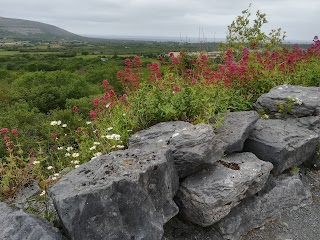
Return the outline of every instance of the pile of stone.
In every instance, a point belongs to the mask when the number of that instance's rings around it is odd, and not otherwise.
[[[277,218],[282,211],[301,207],[311,203],[311,194],[308,188],[304,186],[298,175],[288,173],[291,168],[306,163],[318,165],[316,154],[318,149],[320,128],[320,88],[305,88],[297,86],[282,85],[261,96],[256,104],[259,111],[264,110],[271,119],[261,119],[256,111],[228,113],[225,118],[223,125],[215,129],[205,124],[194,125],[179,121],[161,123],[136,133],[129,140],[129,148],[93,159],[67,174],[51,188],[50,193],[63,227],[69,239],[77,240],[98,239],[146,240],[175,239],[174,234],[191,234],[190,229],[201,227],[205,229],[199,236],[189,239],[238,239],[249,231]],[[294,104],[285,115],[279,113],[280,104],[287,105],[289,97]],[[0,237],[9,236],[2,228],[8,228],[8,223],[5,227],[1,226]],[[53,239],[51,238],[18,238],[11,237],[7,239]],[[39,219],[34,225],[43,227]],[[21,210],[14,214],[7,210],[14,218]],[[48,227],[53,235],[57,232]],[[4,221],[10,221],[0,214]],[[8,209],[8,205],[1,208]]]

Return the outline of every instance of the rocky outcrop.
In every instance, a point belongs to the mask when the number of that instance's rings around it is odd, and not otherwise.
[[[226,154],[230,154],[236,152],[241,152],[243,148],[244,143],[253,129],[255,124],[260,117],[255,111],[246,111],[242,112],[232,112],[228,113],[225,117],[222,125],[216,131],[217,137],[227,143],[227,146],[225,152]]]
[[[291,209],[296,209],[311,203],[311,193],[302,183],[298,176],[283,176],[276,180],[276,186],[264,194],[245,199],[236,207],[231,211],[229,215],[222,219],[215,227],[222,235],[224,239],[233,240],[238,240],[240,236],[255,228],[262,226],[263,224],[280,216],[281,212]]]
[[[172,198],[178,190],[178,177],[174,164],[171,150],[162,147],[139,150],[129,150],[114,152],[92,160],[82,165],[68,174],[51,188],[51,195],[62,223],[70,238],[75,240],[114,239],[130,240],[135,239],[161,239],[163,232],[163,224],[178,213],[178,209]]]
[[[177,121],[175,122],[165,122],[157,124],[145,130],[140,131],[132,136],[129,140],[129,148],[150,148],[168,146],[172,151],[175,164],[179,177],[183,178],[199,171],[203,169],[207,166],[217,161],[223,154],[225,146],[225,143],[215,136],[213,129],[210,125],[204,124],[193,125],[186,122]]]
[[[9,240],[64,240],[65,238],[59,233],[58,229],[54,228],[50,223],[43,219],[38,218],[34,215],[25,213],[22,209],[14,208],[9,207],[6,203],[0,202],[0,239]]]
[[[261,95],[258,99],[256,103],[256,108],[259,110],[263,110],[277,117],[282,116],[279,113],[279,105],[282,105],[288,113],[289,115],[293,115],[297,117],[316,116],[320,116],[320,87],[309,87],[286,85],[281,85],[272,89],[267,93]]]
[[[269,161],[274,165],[272,172],[276,175],[278,175],[285,170],[294,166],[298,166],[313,156],[316,152],[319,141],[319,137],[315,132],[287,123],[286,121],[274,119],[268,120],[259,120],[256,124],[253,131],[247,140],[244,149],[255,154],[259,158],[262,160]]]
[[[287,175],[291,168],[315,159],[318,148],[320,131],[319,96],[319,88],[310,88],[282,85],[261,96],[256,104],[258,108],[266,111],[270,118],[266,120],[258,119],[257,113],[253,111],[227,114],[222,125],[217,130],[206,124],[193,125],[182,121],[161,123],[136,133],[129,140],[129,149],[115,152],[93,159],[67,174],[51,187],[50,193],[63,227],[71,240],[97,239],[120,240],[203,239],[238,239],[252,229],[278,217],[281,212],[300,207],[310,203],[311,199],[309,189],[304,186],[297,175],[291,176]],[[13,231],[5,216],[1,218],[6,222],[1,233],[5,236],[26,236],[30,233],[34,236],[33,228],[28,225],[29,233],[24,226],[25,222],[20,216],[17,221],[23,221],[21,230]],[[47,229],[33,219],[28,222],[40,227],[40,238]],[[35,188],[30,192],[37,195],[40,188]],[[8,212],[7,206],[2,207],[4,213]],[[48,237],[53,232],[49,228]],[[22,193],[22,206],[25,198]]]
[[[238,205],[241,200],[258,192],[263,188],[273,166],[271,163],[259,160],[253,153],[239,153],[224,158],[214,164],[211,168],[195,174],[185,179],[182,183],[176,198],[180,211],[181,216],[185,219],[204,227],[211,225],[228,215],[231,209]]]

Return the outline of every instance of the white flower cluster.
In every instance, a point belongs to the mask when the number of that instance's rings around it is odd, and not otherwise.
[[[297,98],[293,98],[292,100],[294,104],[301,105],[303,104],[303,101],[301,99]]]
[[[67,126],[67,124],[63,124],[62,123],[61,120],[57,120],[59,121],[51,121],[50,124],[52,126],[56,126],[57,125],[58,126],[62,124],[62,126],[64,128],[68,127]]]
[[[102,136],[110,140],[115,140],[119,141],[121,138],[122,137],[118,134],[113,134],[104,136]]]
[[[73,150],[73,147],[69,146],[71,147],[67,147],[66,150],[67,151],[69,152]]]
[[[53,177],[51,177],[51,180],[55,181],[56,180],[57,180],[60,175],[59,173],[54,173]]]
[[[100,152],[98,152],[94,154],[94,157],[99,157],[103,154]]]

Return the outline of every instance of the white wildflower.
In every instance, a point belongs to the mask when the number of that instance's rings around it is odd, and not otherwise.
[[[46,191],[44,190],[38,195],[43,196],[46,194]]]
[[[98,152],[94,154],[94,157],[99,157],[103,154],[100,152]]]
[[[72,157],[75,158],[79,157],[79,153],[74,153],[73,152]]]
[[[131,132],[134,131],[130,129],[128,130],[127,131],[127,132]]]
[[[106,108],[109,108],[111,104],[112,103],[107,103],[106,106]]]
[[[114,134],[113,138],[114,136],[114,140],[120,140],[121,136],[117,134]]]
[[[48,166],[47,169],[49,170],[53,169],[53,166]]]
[[[303,101],[301,99],[297,98],[293,98],[293,103],[297,104],[298,105],[302,105]]]
[[[86,124],[89,125],[91,124],[91,121],[87,121]]]
[[[50,125],[53,126],[57,125],[57,121],[51,121]]]
[[[57,180],[57,176],[56,178],[55,176],[50,179],[54,181]]]
[[[109,127],[108,129],[107,127],[107,131],[109,131],[113,129],[113,127]]]
[[[59,119],[57,122],[57,125],[61,125],[61,121]]]
[[[116,145],[116,147],[120,149],[124,148],[124,145]]]
[[[80,161],[76,160],[72,160],[71,162],[72,164],[76,164],[76,165],[80,163]]]
[[[55,177],[59,177],[61,175],[59,173],[55,173],[54,175]]]
[[[33,163],[34,165],[39,164],[40,164],[40,161],[33,161]]]
[[[81,165],[75,165],[75,167],[74,165],[75,169],[79,167]]]
[[[106,135],[106,138],[112,140],[120,140],[121,136],[118,134],[112,134],[110,135]]]
[[[95,142],[92,144],[96,145],[100,145],[100,142]]]
[[[65,156],[65,157],[69,157],[70,155],[70,153],[66,153]]]
[[[67,124],[63,124],[62,127],[65,128],[67,127]]]
[[[95,145],[91,147],[90,148],[91,151],[97,148],[96,147]]]
[[[59,147],[56,149],[61,150],[63,149],[63,147]]]
[[[71,147],[67,147],[66,150],[67,152],[68,150],[68,152],[73,150],[73,147],[69,146]]]

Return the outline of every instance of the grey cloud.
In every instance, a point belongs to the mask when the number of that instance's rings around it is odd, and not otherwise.
[[[211,36],[215,34],[218,37],[224,37],[227,30],[227,26],[244,9],[248,7],[251,0],[246,0],[242,1],[236,0],[160,0],[156,1],[144,0],[64,0],[47,1],[39,0],[1,0],[0,16],[27,19],[53,24],[79,34],[118,35],[141,35],[149,36],[156,35],[171,36],[178,37],[181,31],[183,36],[197,36],[199,27],[204,29],[206,36]],[[317,23],[318,18],[317,15],[320,10],[320,1],[316,0],[301,1],[299,0],[260,0],[254,2],[252,8],[252,14],[258,9],[267,14],[269,22],[266,30],[280,27],[286,30],[288,34],[288,38],[305,40],[310,39],[310,35],[319,35]]]

